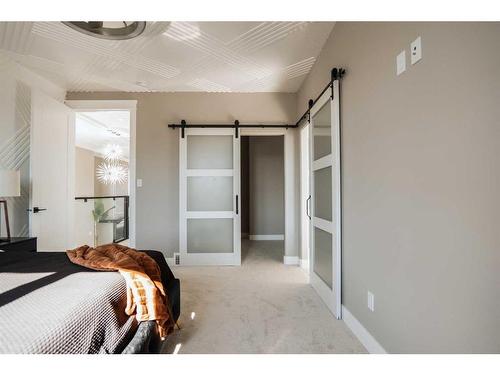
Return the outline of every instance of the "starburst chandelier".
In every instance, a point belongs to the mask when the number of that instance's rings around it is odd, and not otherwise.
[[[123,151],[121,147],[119,145],[115,144],[107,144],[104,150],[104,157],[106,161],[110,161],[110,162],[119,160],[122,156],[123,155]]]
[[[111,164],[112,163],[101,163],[97,168],[96,173],[98,180],[106,185],[111,184],[122,184],[126,182],[128,174],[126,168],[119,164],[115,163]]]
[[[104,184],[109,185],[122,184],[126,182],[128,177],[128,170],[120,162],[120,157],[122,156],[123,152],[120,146],[115,144],[108,144],[105,148],[104,152],[104,156],[105,162],[100,163],[97,168],[96,173],[98,181]]]

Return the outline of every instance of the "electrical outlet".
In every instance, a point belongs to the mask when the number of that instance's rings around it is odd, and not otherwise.
[[[412,65],[416,63],[422,58],[422,54],[421,37],[419,36],[418,38],[411,43],[410,47],[411,63]]]
[[[368,291],[367,302],[368,309],[372,311],[373,312],[375,308],[374,303],[374,294],[372,292]]]
[[[398,76],[403,73],[406,69],[406,54],[404,49],[397,57],[396,62],[396,72]]]
[[[142,187],[143,183],[143,180],[141,179],[137,179],[137,187]]]

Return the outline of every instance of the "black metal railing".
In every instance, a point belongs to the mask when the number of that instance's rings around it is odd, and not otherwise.
[[[118,243],[125,241],[129,239],[129,196],[123,195],[117,196],[93,196],[75,197],[76,201],[82,202],[85,206],[80,208],[77,212],[77,215],[89,216],[88,220],[93,220],[93,245],[96,246],[111,242]],[[86,207],[90,200],[94,206]],[[88,218],[83,217],[83,223]]]

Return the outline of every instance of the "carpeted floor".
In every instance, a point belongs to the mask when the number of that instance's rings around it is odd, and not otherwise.
[[[365,349],[342,321],[336,320],[307,281],[306,273],[300,267],[283,265],[283,241],[242,241],[242,267],[174,267],[173,272],[181,281],[181,315],[180,320],[181,330],[176,330],[165,342],[163,348],[164,353],[281,353],[366,353]]]

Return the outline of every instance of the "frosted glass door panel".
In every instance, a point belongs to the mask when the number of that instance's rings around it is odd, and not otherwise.
[[[314,180],[315,206],[314,216],[328,221],[332,221],[332,167],[327,167],[314,171]]]
[[[221,176],[189,176],[187,179],[187,211],[233,211],[233,177]]]
[[[233,235],[233,219],[187,219],[187,249],[188,253],[232,253],[234,248]]]
[[[317,160],[323,157],[332,153],[331,140],[331,107],[330,102],[327,102],[313,117],[314,126],[313,131],[314,153],[314,159],[312,160]]]
[[[180,176],[179,185],[180,210],[179,243],[180,264],[184,265],[215,266],[222,265],[241,266],[241,230],[239,210],[240,194],[240,138],[235,136],[234,129],[228,127],[223,129],[208,128],[204,129],[185,129],[184,135],[179,133]]]
[[[332,272],[332,234],[331,234],[316,227],[314,229],[314,271],[325,283],[331,290],[333,282]]]
[[[233,137],[224,135],[189,135],[187,138],[187,169],[233,169]]]
[[[341,246],[340,173],[340,129],[339,84],[338,80],[334,80],[312,107],[310,114],[311,121],[310,142],[312,148],[311,153],[311,169],[310,174],[312,213],[310,242],[312,255],[311,259],[310,276],[311,284],[338,320],[342,317],[341,288]]]

